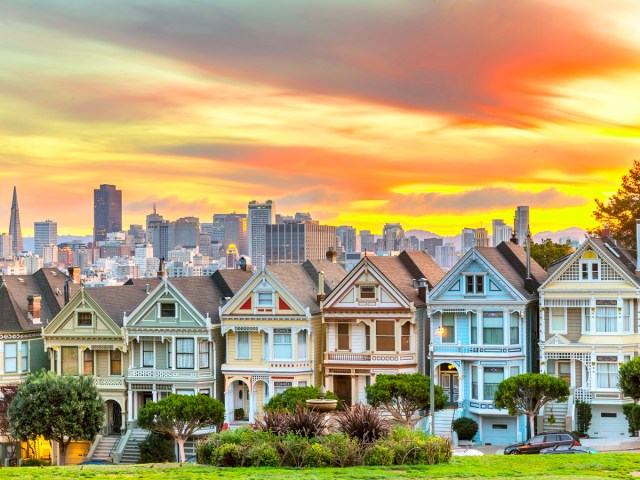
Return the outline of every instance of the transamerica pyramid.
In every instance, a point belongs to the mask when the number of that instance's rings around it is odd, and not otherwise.
[[[14,186],[13,196],[10,221],[9,232],[12,238],[12,255],[17,257],[19,253],[23,251],[23,243],[17,197],[16,187]]]

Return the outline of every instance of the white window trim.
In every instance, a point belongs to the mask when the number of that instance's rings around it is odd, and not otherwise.
[[[177,319],[179,316],[179,305],[176,301],[166,300],[162,300],[157,303],[157,315],[158,319]],[[162,316],[161,313],[161,305],[164,304],[173,304],[174,306],[174,316],[172,317],[166,316]]]
[[[567,307],[549,307],[549,334],[567,334],[568,325],[567,311]],[[553,316],[552,311],[555,309],[562,309],[564,312],[564,328],[560,330],[553,330]]]
[[[616,379],[615,383],[616,387],[602,387],[598,386],[598,381],[599,377],[598,368],[599,365],[609,364],[612,365],[616,365],[619,374],[619,366],[617,362],[597,362],[595,370],[595,385],[594,390],[600,391],[611,392],[618,392],[620,391],[617,387],[618,380]]]
[[[579,280],[583,282],[594,281],[600,281],[602,274],[602,267],[600,258],[595,258],[591,259],[580,259],[579,264]],[[587,272],[587,278],[585,279],[582,278],[582,273],[583,265],[588,265]],[[593,278],[593,269],[592,265],[595,264],[599,267],[597,268],[598,272],[598,278]]]
[[[78,309],[75,313],[75,325],[76,327],[81,329],[90,328],[94,328],[96,319],[95,318],[95,313],[90,309]],[[79,314],[81,313],[90,313],[91,315],[91,324],[89,325],[80,325],[79,322]]]
[[[259,308],[273,308],[275,305],[275,292],[270,290],[266,291],[262,291],[258,290],[255,295],[256,295],[256,307]],[[260,295],[262,294],[266,294],[270,295],[270,303],[268,304],[261,304],[260,301]]]
[[[234,338],[235,336],[235,359],[238,360],[251,360],[251,332],[243,332],[239,331],[237,332],[233,332],[235,333]],[[248,351],[248,356],[246,357],[240,357],[238,354],[239,350],[238,345],[239,347],[239,341],[240,335],[241,333],[245,333],[247,334],[248,346],[249,346]]]
[[[283,333],[273,333],[272,346],[272,359],[275,361],[294,361],[294,351],[293,330],[288,335],[289,335],[291,350],[291,358],[282,358],[276,357],[275,353],[276,349],[276,344],[275,339],[276,335],[287,335]],[[280,345],[285,345],[283,344],[277,344]]]
[[[624,318],[621,324],[618,320],[618,306],[609,305],[605,306],[601,305],[595,305],[596,311],[593,320],[593,327],[592,325],[594,335],[613,336],[617,336],[621,335],[630,334],[628,332],[624,332]],[[615,318],[615,330],[608,332],[602,331],[598,331],[598,320],[597,309],[600,308],[609,308],[614,309],[616,315]]]
[[[463,283],[462,288],[464,296],[485,297],[487,294],[487,283],[485,279],[488,273],[484,272],[463,272]],[[467,292],[467,277],[474,277],[474,291],[472,292]],[[477,281],[475,277],[481,277],[482,281],[483,289],[482,293],[477,293]]]

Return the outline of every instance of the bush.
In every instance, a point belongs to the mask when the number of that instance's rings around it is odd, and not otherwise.
[[[196,461],[200,464],[209,465],[213,463],[212,456],[212,443],[207,440],[199,440],[196,444]]]
[[[300,404],[306,407],[306,400],[311,399],[317,399],[319,395],[319,389],[316,387],[308,386],[306,387],[295,387],[289,388],[283,392],[272,397],[265,405],[265,409],[268,409],[272,411],[293,411],[299,403]],[[338,410],[342,410],[342,405],[337,396],[331,392],[327,391],[326,394],[326,399],[331,399],[338,400]]]
[[[381,444],[375,444],[368,450],[365,456],[364,460],[364,464],[368,466],[390,466],[394,464],[394,450],[388,446]]]
[[[243,420],[245,417],[245,412],[243,408],[238,408],[234,410],[234,420]]]
[[[579,435],[582,437],[586,435],[589,429],[591,423],[592,417],[592,408],[591,404],[586,402],[578,401],[576,404],[576,418]]]
[[[287,431],[299,436],[309,438],[319,437],[324,434],[326,427],[326,422],[322,413],[312,411],[298,404],[294,411],[285,415],[285,426]]]
[[[394,464],[398,465],[413,464],[426,464],[431,465],[450,461],[452,453],[450,440],[430,435],[424,432],[414,431],[404,427],[397,427],[391,430],[388,440],[381,442],[382,445],[387,446],[394,451]]]
[[[175,444],[174,439],[170,436],[152,432],[141,442],[139,444],[140,458],[139,463],[152,463],[175,462]]]
[[[320,443],[313,443],[308,450],[305,463],[307,467],[327,467],[332,466],[335,462],[335,456],[333,452],[326,446]]]
[[[277,435],[282,435],[286,434],[287,428],[287,418],[284,412],[265,409],[263,419],[255,421],[255,428],[264,432],[270,432]]]
[[[464,440],[469,441],[473,439],[478,431],[478,425],[473,419],[466,417],[462,417],[455,420],[452,424],[452,428],[457,434],[459,440]]]
[[[358,440],[351,438],[345,434],[332,434],[324,437],[320,440],[321,444],[327,448],[333,455],[333,466],[344,468],[344,467],[359,466],[363,464],[363,460],[365,448]]]
[[[311,448],[311,440],[305,437],[301,437],[291,433],[287,435],[279,437],[277,444],[277,449],[280,455],[282,466],[297,467],[302,467],[306,466],[306,462]]]
[[[374,441],[384,436],[388,433],[389,429],[387,422],[382,418],[377,410],[371,406],[358,403],[352,407],[346,407],[344,411],[339,413],[335,418],[339,426],[339,431],[346,434],[350,437],[366,443]]]
[[[276,467],[280,465],[280,457],[274,447],[267,443],[258,444],[251,447],[246,451],[243,462],[244,466],[267,467]]]
[[[629,427],[629,433],[633,436],[637,436],[638,432],[640,429],[640,404],[627,404],[622,406],[623,412],[627,419]]]
[[[38,459],[32,458],[28,459],[24,461],[22,466],[27,467],[37,467],[50,466],[50,463]]]
[[[218,450],[217,455],[217,465],[225,467],[236,467],[241,466],[242,461],[243,457],[243,452],[238,444],[231,443],[227,443],[222,445]]]

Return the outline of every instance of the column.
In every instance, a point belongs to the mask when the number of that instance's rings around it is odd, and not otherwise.
[[[477,320],[477,344],[481,346],[482,344],[483,346],[483,316],[482,309],[478,309],[476,310]]]
[[[401,349],[401,330],[399,325],[400,323],[399,319],[394,320],[394,331],[395,347],[395,351],[400,353]]]
[[[226,422],[231,423],[234,418],[234,410],[233,385],[231,384],[227,386],[228,390],[225,393],[225,399],[224,403],[226,408]]]
[[[59,347],[55,350],[56,360],[57,374],[60,375],[62,374],[61,357],[61,347]]]
[[[194,370],[197,371],[199,370],[199,351],[200,347],[199,346],[198,337],[194,335]]]
[[[351,379],[351,404],[354,405],[359,402],[358,401],[358,391],[357,376],[352,374]]]
[[[176,371],[176,360],[177,356],[176,351],[177,350],[176,337],[174,336],[170,338],[172,338],[172,347],[171,351],[172,359],[172,370]]]
[[[464,401],[466,393],[465,388],[465,367],[464,362],[460,361],[461,365],[458,371],[458,405],[461,409]]]
[[[133,392],[132,390],[128,390],[127,409],[128,417],[128,421],[133,421]]]
[[[152,387],[152,400],[153,402],[157,402],[158,400],[158,393],[156,389],[156,384],[153,384]]]
[[[480,364],[478,366],[478,397],[479,401],[483,401],[484,399],[484,366]]]
[[[540,341],[543,342],[546,340],[545,335],[546,337],[545,320],[545,307],[541,305],[540,310],[539,322],[540,334]]]
[[[255,390],[255,385],[254,388],[250,393],[247,389],[247,394],[249,397],[249,423],[254,423],[255,421],[257,406],[257,396]]]
[[[78,346],[78,374],[81,375],[84,373],[84,367],[83,363],[84,355],[84,351],[81,346]]]

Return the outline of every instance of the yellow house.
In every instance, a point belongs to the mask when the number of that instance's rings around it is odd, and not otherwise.
[[[265,267],[254,275],[251,280],[220,308],[222,332],[226,340],[226,362],[221,366],[224,378],[226,417],[227,422],[260,419],[263,414],[263,406],[273,396],[291,387],[318,386],[323,382],[320,373],[322,357],[322,347],[320,311],[319,303],[325,293],[329,293],[346,273],[342,267],[328,260],[308,261],[300,265],[277,265]]]

